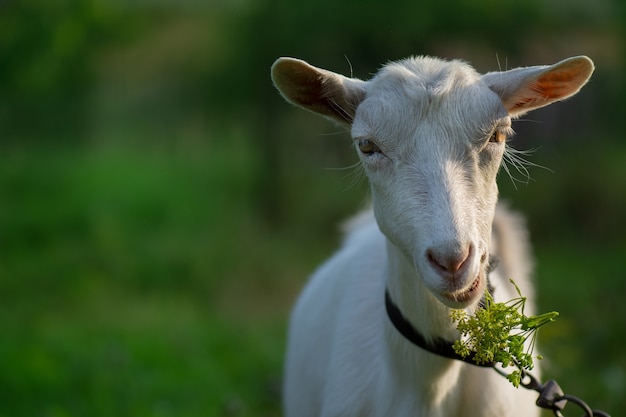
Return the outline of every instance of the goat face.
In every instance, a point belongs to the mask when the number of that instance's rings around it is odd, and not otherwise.
[[[462,308],[477,303],[485,287],[491,227],[497,198],[496,176],[505,151],[505,140],[510,130],[511,118],[575,94],[589,80],[594,64],[586,57],[571,58],[550,66],[529,67],[480,75],[465,63],[420,57],[386,65],[370,82],[349,78],[311,66],[304,61],[288,58],[278,59],[272,68],[272,79],[287,101],[351,127],[352,136],[371,185],[375,213],[380,229],[416,270],[416,275],[440,301],[451,307]]]
[[[497,199],[496,175],[504,154],[505,141],[511,121],[499,98],[472,68],[458,62],[450,63],[424,58],[418,60],[408,60],[386,66],[369,84],[366,97],[356,109],[351,131],[358,152],[371,185],[374,210],[380,228],[412,264],[425,284],[439,300],[452,307],[463,307],[478,301],[484,290],[492,221]]]

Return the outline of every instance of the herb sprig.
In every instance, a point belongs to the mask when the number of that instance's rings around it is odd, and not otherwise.
[[[461,339],[454,341],[453,350],[464,358],[473,355],[472,359],[478,364],[493,363],[501,363],[503,367],[514,366],[518,368],[506,377],[517,388],[522,380],[522,370],[533,370],[533,358],[542,359],[540,355],[533,357],[537,329],[554,320],[559,313],[554,311],[536,316],[525,316],[524,311],[527,299],[522,295],[520,290],[513,280],[509,280],[517,291],[518,297],[503,303],[496,303],[487,291],[485,295],[485,306],[477,311],[472,317],[463,310],[452,310],[450,315],[453,321],[457,323],[457,328],[462,335]],[[525,350],[525,343],[530,339],[529,347]]]

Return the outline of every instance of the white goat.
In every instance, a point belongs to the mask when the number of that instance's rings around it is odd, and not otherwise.
[[[526,233],[519,218],[497,204],[496,176],[505,153],[512,118],[575,94],[587,82],[594,68],[591,60],[583,56],[567,59],[551,66],[528,67],[481,75],[464,63],[420,56],[385,65],[369,82],[345,77],[291,58],[279,58],[272,67],[273,82],[288,101],[348,126],[371,187],[374,216],[366,214],[353,222],[342,248],[315,273],[297,302],[290,323],[284,387],[285,416],[325,416],[431,416],[537,416],[533,392],[515,388],[495,371],[436,355],[411,343],[394,328],[386,312],[385,291],[409,323],[428,341],[441,339],[451,342],[460,336],[449,316],[452,307],[474,312],[486,290],[490,254],[501,258],[500,266],[488,276],[497,302],[517,296],[507,279],[514,278],[525,295],[532,295]]]

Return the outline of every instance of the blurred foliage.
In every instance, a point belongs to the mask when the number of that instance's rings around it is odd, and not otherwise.
[[[626,149],[617,123],[624,113],[625,7],[621,0],[539,1],[488,0],[307,2],[231,0],[2,0],[0,4],[0,337],[0,416],[168,416],[280,416],[279,394],[285,323],[290,304],[311,271],[332,251],[340,238],[336,224],[367,203],[367,188],[346,135],[338,128],[285,104],[270,84],[269,67],[278,56],[295,56],[338,72],[367,79],[383,62],[419,53],[466,60],[482,71],[555,62],[569,55],[588,54],[598,65],[591,83],[575,99],[534,113],[515,124],[518,135],[512,145],[522,149],[541,147],[530,159],[554,171],[531,168],[532,181],[515,183],[501,175],[502,196],[527,215],[536,250],[540,305],[562,312],[557,323],[541,337],[550,368],[565,390],[617,415],[625,409],[626,361],[623,351],[624,232],[626,228]]]

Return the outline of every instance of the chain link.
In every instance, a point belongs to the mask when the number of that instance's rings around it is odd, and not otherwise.
[[[550,410],[558,417],[565,417],[561,412],[569,403],[573,403],[584,411],[583,417],[610,417],[610,415],[600,410],[591,409],[583,400],[575,396],[564,394],[557,382],[553,380],[548,380],[544,385],[531,374],[526,371],[522,370],[522,380],[520,384],[527,389],[536,391],[540,394],[536,402],[538,407]],[[497,367],[493,368],[503,376],[508,376],[505,372]]]

